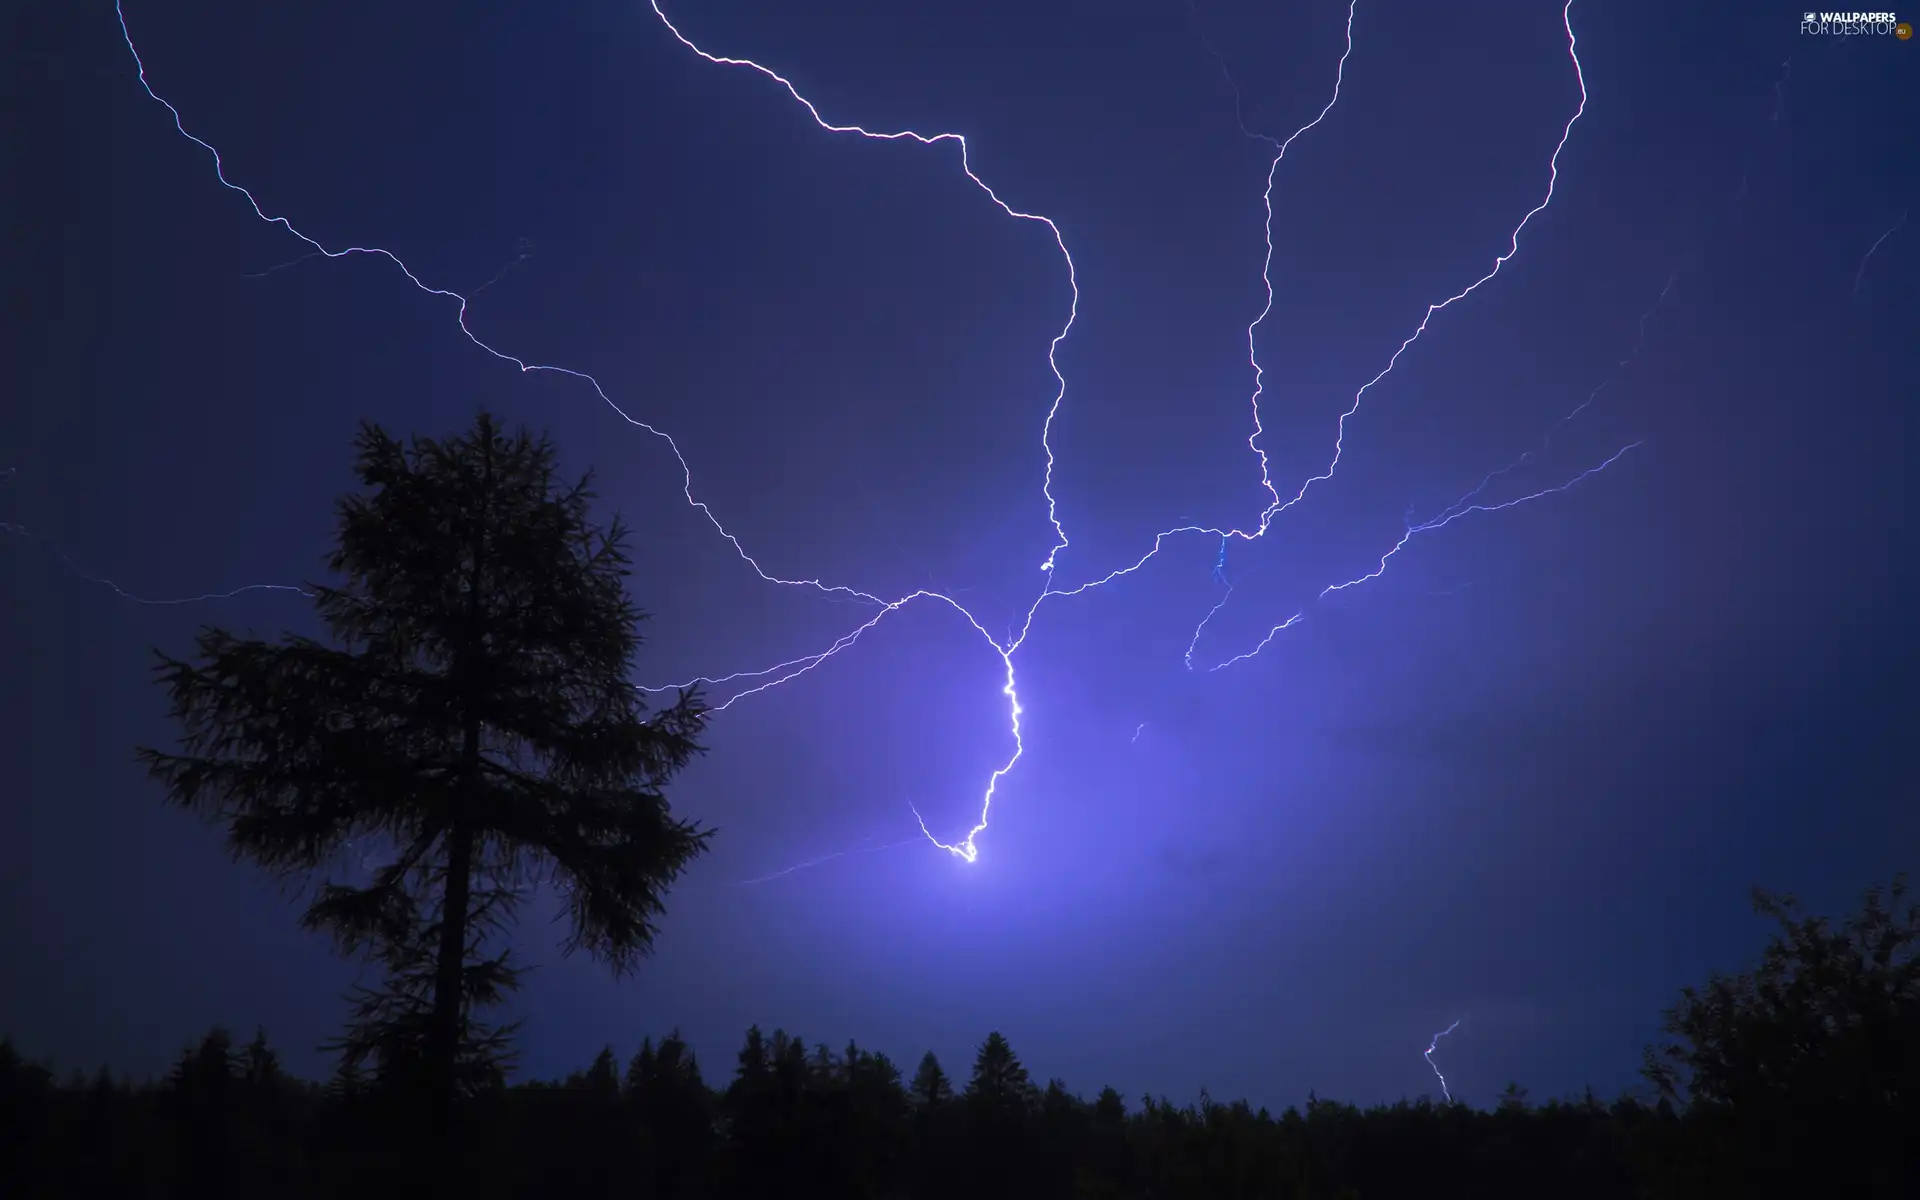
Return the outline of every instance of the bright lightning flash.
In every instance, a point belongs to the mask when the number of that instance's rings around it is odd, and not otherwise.
[[[1523,216],[1489,270],[1459,291],[1431,306],[1381,370],[1357,390],[1337,423],[1330,464],[1284,499],[1270,472],[1261,411],[1263,371],[1256,347],[1257,333],[1273,308],[1273,193],[1279,167],[1294,142],[1320,125],[1336,107],[1353,47],[1354,0],[1347,13],[1344,50],[1337,64],[1332,96],[1316,116],[1285,139],[1261,138],[1273,147],[1264,190],[1266,254],[1262,269],[1266,303],[1247,327],[1248,360],[1254,379],[1249,447],[1258,462],[1261,486],[1270,498],[1249,528],[1225,529],[1188,525],[1162,531],[1139,560],[1073,587],[1054,586],[1060,555],[1071,545],[1052,488],[1055,464],[1053,429],[1066,398],[1066,382],[1055,355],[1075,324],[1080,296],[1075,265],[1060,227],[1044,215],[1017,210],[973,171],[964,134],[878,131],[829,121],[785,76],[755,61],[710,53],[684,35],[655,0],[648,3],[666,31],[691,53],[716,66],[742,68],[781,86],[822,130],[878,141],[957,148],[961,172],[999,211],[1016,220],[1045,225],[1063,260],[1072,298],[1064,322],[1048,343],[1048,361],[1058,386],[1040,424],[1040,443],[1045,463],[1040,487],[1054,540],[1039,562],[1045,580],[1017,629],[999,640],[954,596],[924,589],[891,600],[855,587],[772,573],[728,530],[708,503],[695,496],[691,466],[670,434],[624,411],[593,376],[570,368],[527,361],[482,341],[466,323],[470,304],[483,288],[466,295],[424,283],[394,252],[374,246],[327,247],[280,216],[269,215],[253,192],[232,180],[217,148],[189,131],[181,113],[154,89],[128,26],[122,0],[116,0],[116,13],[143,90],[167,111],[180,135],[210,155],[219,183],[243,197],[261,221],[281,227],[311,250],[294,261],[367,255],[386,259],[420,292],[453,304],[459,329],[477,348],[525,373],[550,372],[583,381],[620,419],[664,442],[680,467],[683,496],[763,581],[874,606],[872,616],[823,650],[757,670],[694,679],[675,686],[727,687],[731,691],[714,712],[805,675],[849,647],[887,616],[919,600],[947,607],[975,631],[999,660],[1012,744],[1011,755],[988,777],[974,826],[953,843],[943,842],[912,809],[924,839],[966,862],[974,862],[1000,784],[1019,761],[1025,749],[1014,661],[1046,600],[1079,595],[1141,569],[1171,537],[1197,533],[1221,539],[1214,575],[1228,590],[1196,629],[1187,653],[1189,667],[1204,628],[1233,592],[1226,578],[1226,549],[1233,538],[1251,542],[1263,537],[1277,517],[1304,499],[1311,486],[1332,478],[1344,453],[1348,419],[1356,414],[1366,393],[1382,382],[1437,315],[1488,283],[1517,252],[1522,231],[1552,202],[1560,155],[1588,101],[1570,18],[1571,0],[1562,9],[1566,48],[1581,97],[1549,160],[1546,196]],[[1614,464],[1632,445],[1565,483],[1499,503],[1482,503],[1477,497],[1504,469],[1435,518],[1409,526],[1370,573],[1323,589],[1322,597],[1378,577],[1408,540],[1471,514],[1494,512],[1562,491]],[[1258,655],[1278,633],[1304,619],[1302,612],[1274,626],[1252,650],[1219,663],[1214,670]],[[766,878],[770,879],[848,854],[890,848],[881,845],[822,856]],[[297,587],[259,584],[239,591]],[[670,687],[644,687],[647,693],[674,690]]]

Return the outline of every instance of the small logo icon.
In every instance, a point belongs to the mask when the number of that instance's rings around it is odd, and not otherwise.
[[[1900,22],[1894,28],[1894,33],[1897,39],[1904,41],[1910,39],[1913,33],[1912,24],[1905,22]]]
[[[1806,12],[1803,16],[1803,23],[1808,24],[1814,24],[1817,20],[1818,14],[1814,12]]]

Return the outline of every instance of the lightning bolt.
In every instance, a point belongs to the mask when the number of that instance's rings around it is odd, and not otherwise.
[[[1048,345],[1048,362],[1059,388],[1042,424],[1041,439],[1046,461],[1042,487],[1056,540],[1041,563],[1041,571],[1052,572],[1056,555],[1070,543],[1058,515],[1058,502],[1050,490],[1056,462],[1051,443],[1052,428],[1065,397],[1066,383],[1055,356],[1061,343],[1067,338],[1077,317],[1079,297],[1076,268],[1059,227],[1047,216],[1015,210],[972,170],[966,136],[956,133],[922,134],[914,131],[876,132],[855,124],[837,125],[826,120],[812,102],[802,95],[791,81],[774,70],[752,60],[711,54],[686,37],[665,14],[658,0],[648,0],[651,9],[674,38],[700,58],[715,65],[750,69],[779,84],[801,105],[821,128],[832,133],[852,133],[871,140],[888,141],[910,140],[926,147],[950,141],[959,147],[962,169],[967,178],[1006,214],[1019,220],[1040,223],[1049,230],[1066,263],[1072,301],[1066,322]]]
[[[1450,1026],[1434,1035],[1423,1056],[1441,1084],[1445,1101],[1451,1104],[1451,1096],[1446,1079],[1434,1061],[1433,1056],[1437,1049],[1438,1041],[1458,1028],[1460,1021],[1456,1020]]]
[[[951,844],[934,835],[916,807],[910,806],[924,839],[966,862],[974,862],[1000,785],[1025,752],[1015,660],[1046,600],[1075,596],[1137,571],[1173,536],[1202,533],[1222,540],[1214,574],[1225,585],[1225,557],[1230,540],[1254,541],[1264,536],[1277,517],[1304,499],[1313,485],[1333,478],[1345,451],[1347,426],[1367,394],[1387,377],[1436,316],[1492,280],[1519,249],[1522,232],[1551,202],[1558,184],[1558,160],[1589,100],[1567,2],[1560,17],[1580,99],[1549,159],[1546,194],[1514,227],[1506,250],[1479,279],[1428,308],[1380,371],[1358,389],[1337,422],[1330,465],[1283,499],[1263,444],[1264,371],[1257,350],[1257,334],[1273,309],[1274,190],[1280,167],[1292,145],[1323,122],[1338,104],[1352,47],[1356,0],[1351,0],[1331,97],[1317,115],[1282,140],[1249,133],[1273,146],[1263,193],[1265,253],[1261,272],[1266,301],[1247,327],[1247,361],[1253,373],[1252,430],[1247,439],[1267,500],[1251,527],[1228,529],[1186,525],[1160,532],[1140,560],[1069,589],[1054,586],[1061,553],[1071,545],[1052,486],[1057,461],[1052,436],[1068,390],[1056,353],[1075,325],[1080,297],[1076,266],[1059,225],[1044,215],[1015,208],[974,171],[966,136],[949,132],[884,131],[830,121],[784,75],[756,61],[710,53],[683,34],[656,0],[648,4],[666,31],[692,54],[716,66],[742,69],[779,85],[824,132],[931,148],[952,144],[964,177],[1008,218],[1045,226],[1062,257],[1072,298],[1064,321],[1048,343],[1047,358],[1057,386],[1039,425],[1044,466],[1040,489],[1054,537],[1039,563],[1044,580],[1018,627],[997,639],[957,598],[928,588],[890,600],[852,586],[774,573],[744,547],[707,502],[696,496],[691,465],[669,433],[625,411],[592,375],[568,367],[532,362],[491,345],[474,334],[466,319],[474,299],[500,277],[467,294],[425,283],[394,251],[360,244],[331,248],[295,227],[288,218],[270,214],[251,190],[231,178],[218,148],[189,131],[181,112],[155,90],[130,30],[122,0],[115,0],[116,17],[143,91],[167,111],[178,134],[210,155],[219,184],[241,196],[261,222],[279,226],[309,249],[277,270],[317,258],[336,259],[359,255],[384,258],[420,293],[451,305],[461,333],[481,351],[523,373],[546,372],[581,381],[624,422],[664,442],[680,469],[682,495],[762,580],[874,607],[871,617],[823,649],[769,667],[689,680],[673,687],[703,685],[730,691],[715,712],[808,674],[853,645],[879,622],[909,604],[924,601],[951,609],[997,655],[1008,712],[1012,752],[986,781],[975,824]],[[1378,577],[1408,540],[1474,513],[1494,512],[1562,491],[1613,465],[1631,446],[1562,485],[1496,504],[1479,504],[1477,490],[1429,521],[1410,525],[1372,572],[1322,590],[1322,597]],[[230,592],[157,603],[185,603],[256,590],[304,591],[288,585],[255,584]],[[1274,627],[1256,649],[1219,665],[1226,666],[1259,653],[1277,633],[1304,618],[1298,613]],[[810,866],[879,847],[840,851],[762,878],[773,879]],[[1195,631],[1193,645],[1233,590],[1228,591]]]

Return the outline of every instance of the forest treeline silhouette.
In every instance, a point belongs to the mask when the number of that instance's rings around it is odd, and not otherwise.
[[[1647,1089],[1609,1101],[1588,1095],[1536,1105],[1515,1085],[1489,1110],[1425,1099],[1366,1109],[1314,1096],[1278,1115],[1243,1102],[1126,1100],[1110,1087],[1086,1100],[1057,1079],[1040,1086],[1000,1034],[985,1038],[964,1081],[952,1079],[930,1052],[908,1076],[882,1053],[750,1029],[733,1063],[711,1078],[677,1034],[645,1043],[623,1064],[611,1048],[563,1080],[510,1082],[502,1060],[475,1074],[455,1106],[451,1135],[437,1133],[401,1058],[369,1070],[346,1058],[325,1083],[287,1076],[263,1033],[242,1047],[218,1029],[187,1050],[165,1079],[136,1085],[107,1072],[64,1079],[0,1041],[0,1196],[14,1197],[334,1197],[343,1196],[764,1198],[1266,1198],[1304,1200],[1454,1198],[1913,1197],[1920,1182],[1920,986],[1915,967],[1920,918],[1897,881],[1839,925],[1800,915],[1788,899],[1758,893],[1756,905],[1779,923],[1758,967],[1686,990],[1665,1017],[1665,1042],[1647,1052]]]
[[[159,655],[158,675],[181,733],[178,749],[139,751],[170,801],[222,827],[231,851],[305,891],[304,923],[384,973],[352,996],[331,1079],[292,1078],[262,1032],[243,1046],[217,1028],[186,1050],[165,1078],[137,1083],[108,1071],[65,1076],[0,1040],[0,1198],[559,1197],[1148,1198],[1621,1197],[1920,1197],[1920,912],[1899,878],[1839,922],[1804,915],[1791,897],[1755,892],[1755,906],[1776,928],[1756,967],[1683,990],[1641,1066],[1647,1085],[1631,1096],[1533,1102],[1514,1084],[1490,1110],[1424,1099],[1365,1109],[1312,1095],[1278,1115],[1243,1102],[1127,1100],[1109,1087],[1087,1100],[1056,1079],[1039,1085],[1003,1036],[988,1035],[961,1081],[928,1052],[908,1074],[882,1053],[750,1029],[733,1065],[710,1079],[678,1034],[645,1043],[623,1064],[611,1048],[563,1081],[514,1081],[513,1026],[484,1020],[521,978],[502,942],[517,908],[543,885],[570,921],[566,944],[629,970],[651,951],[669,886],[706,847],[712,832],[673,816],[663,789],[697,753],[704,709],[695,694],[650,713],[628,680],[642,616],[626,593],[622,526],[592,524],[588,480],[560,483],[553,444],[481,416],[465,435],[404,443],[367,424],[356,441],[362,492],[342,499],[334,585],[308,585],[333,645],[290,635],[273,644],[204,629],[191,661]]]

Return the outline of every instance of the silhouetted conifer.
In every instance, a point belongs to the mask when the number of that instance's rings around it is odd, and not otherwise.
[[[935,1109],[947,1103],[953,1096],[953,1089],[949,1079],[932,1051],[928,1051],[922,1058],[911,1085],[910,1093],[914,1103],[923,1109]]]
[[[663,891],[705,844],[708,834],[671,816],[661,788],[695,755],[703,708],[693,695],[649,716],[629,677],[641,615],[625,592],[624,528],[591,524],[589,480],[560,484],[550,441],[505,433],[484,413],[468,435],[403,443],[369,423],[358,435],[356,472],[367,491],[341,500],[338,546],[327,561],[340,586],[309,585],[335,646],[288,634],[277,645],[203,629],[194,663],[161,656],[158,671],[181,729],[182,753],[139,752],[173,802],[223,824],[233,852],[303,881],[322,873],[355,838],[383,840],[396,855],[367,885],[324,881],[304,923],[333,933],[345,949],[397,952],[404,967],[393,1005],[362,1012],[361,1026],[393,1052],[399,1032],[415,1034],[441,1126],[458,1085],[464,1017],[480,993],[469,976],[476,892],[510,893],[541,878],[554,881],[572,922],[567,949],[586,948],[624,971],[651,950]],[[422,1018],[417,970],[422,949],[431,949],[430,1002]],[[494,971],[493,990],[511,986],[511,974]]]
[[[1035,1101],[1034,1089],[1027,1071],[1002,1034],[994,1032],[989,1034],[978,1050],[970,1080],[965,1093],[967,1100],[976,1113],[994,1118],[1016,1119],[1024,1116]]]

